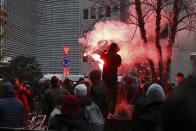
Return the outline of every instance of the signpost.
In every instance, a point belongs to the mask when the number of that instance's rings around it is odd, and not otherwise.
[[[69,77],[69,68],[64,68],[63,73],[64,78],[65,77]]]
[[[62,48],[66,56],[62,58],[62,61],[61,61],[64,67],[63,72],[63,76],[65,77],[69,77],[69,70],[70,62],[70,58],[68,57],[67,56],[69,52],[70,48],[69,46],[67,47],[63,46]]]

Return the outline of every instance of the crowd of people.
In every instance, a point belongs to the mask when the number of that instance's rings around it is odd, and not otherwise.
[[[196,129],[194,122],[196,114],[195,110],[196,90],[196,76],[194,75],[184,78],[183,73],[179,73],[175,76],[179,84],[177,86],[168,88],[167,92],[165,92],[164,88],[157,83],[153,83],[149,81],[145,81],[142,83],[138,83],[135,77],[128,73],[119,81],[117,78],[117,70],[121,63],[121,57],[117,53],[119,49],[116,43],[112,43],[108,51],[99,53],[106,64],[103,69],[103,73],[99,70],[92,70],[89,74],[89,82],[85,81],[84,78],[80,78],[76,84],[73,84],[73,81],[66,77],[62,83],[55,74],[50,80],[42,81],[39,82],[40,97],[39,102],[34,102],[33,93],[27,82],[20,84],[18,78],[14,78],[9,82],[5,82],[0,89],[0,127],[11,128],[28,128],[31,113],[34,112],[47,116],[44,120],[44,128],[49,130],[72,131],[103,131],[106,121],[112,119],[129,119],[130,121],[132,131],[165,131],[176,130],[180,131],[183,130],[192,131]]]

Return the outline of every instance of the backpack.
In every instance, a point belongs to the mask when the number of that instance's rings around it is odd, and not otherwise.
[[[91,104],[92,105],[86,105],[85,107],[84,114],[86,119],[90,125],[90,127],[91,131],[103,131],[104,127],[104,123],[105,121],[99,108],[93,101]]]

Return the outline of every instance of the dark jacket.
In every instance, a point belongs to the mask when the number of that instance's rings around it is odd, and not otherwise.
[[[64,92],[66,91],[62,89],[57,87],[54,87],[49,89],[45,92],[43,100],[43,113],[47,115],[47,119],[48,118],[50,114],[55,107],[57,99],[59,95],[63,95],[67,93]]]
[[[14,90],[15,90],[13,85],[12,84],[8,82],[9,83],[5,83],[2,88],[2,94],[3,98],[0,99],[0,127],[20,128],[24,126],[24,107],[23,105],[18,99],[14,98]]]
[[[84,112],[86,104],[87,105],[91,105],[92,101],[91,100],[88,96],[78,96],[78,98],[80,106],[80,113],[83,118],[84,116]]]
[[[109,98],[107,92],[106,86],[100,81],[95,81],[97,82],[94,82],[92,87],[90,91],[90,96],[92,99],[92,101],[96,103],[99,107],[104,118],[107,118],[109,111]]]
[[[85,122],[87,121],[82,120],[81,115],[80,117],[80,113],[63,113],[65,114],[57,115],[56,115],[49,126],[49,130],[67,131],[88,131],[88,123]]]
[[[134,123],[132,127],[132,130],[135,131],[155,131],[161,119],[160,117],[160,113],[162,101],[157,102],[149,103],[151,104],[146,104],[145,106],[138,108],[140,110],[136,112],[138,113],[136,114],[134,114],[133,119]],[[143,103],[144,101],[142,100],[141,102]]]
[[[102,77],[104,82],[107,83],[117,82],[117,72],[118,68],[121,64],[121,60],[122,62],[120,55],[117,55],[119,54],[108,52],[110,53],[107,53],[103,55],[102,54],[101,60],[102,58],[104,62],[103,71]]]

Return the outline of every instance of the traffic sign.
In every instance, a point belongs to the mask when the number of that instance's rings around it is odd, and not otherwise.
[[[63,57],[62,62],[63,65],[65,66],[69,66],[70,64],[70,58],[68,57]]]
[[[69,52],[70,48],[69,46],[65,47],[66,46],[62,46],[62,48],[66,56],[67,56],[68,52]]]
[[[69,68],[64,68],[63,73],[64,78],[65,77],[69,77]]]

